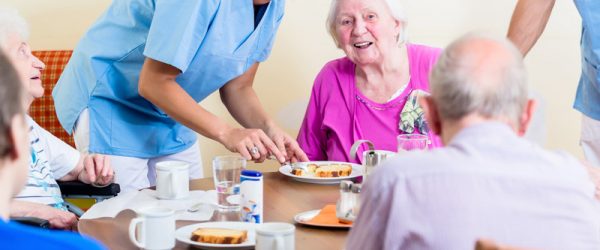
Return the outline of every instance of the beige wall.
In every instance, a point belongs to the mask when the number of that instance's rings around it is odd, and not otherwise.
[[[288,0],[285,17],[280,30],[270,59],[260,67],[255,83],[257,92],[268,112],[291,134],[295,136],[302,118],[314,76],[325,62],[342,55],[334,46],[323,25],[329,6],[329,0]],[[554,12],[544,36],[526,59],[532,89],[545,100],[545,117],[541,118],[547,130],[536,129],[539,135],[546,137],[546,145],[551,148],[563,148],[577,155],[582,155],[578,146],[580,115],[571,108],[579,73],[579,55],[578,42],[580,31],[580,22],[576,10],[571,1],[557,1]],[[411,41],[438,46],[444,46],[453,39],[469,30],[486,30],[500,34],[505,33],[515,1],[475,0],[452,0],[448,1],[432,0],[404,0],[409,18],[408,27]],[[16,7],[30,22],[32,33],[31,44],[34,49],[72,49],[86,29],[111,1],[105,0],[82,1],[78,0],[42,1],[4,0],[2,4]],[[221,145],[204,139],[200,139],[205,166],[210,166],[210,160],[214,155],[227,153]],[[200,104],[218,115],[233,122],[220,102],[217,96],[213,95]],[[267,166],[274,167],[273,162]]]

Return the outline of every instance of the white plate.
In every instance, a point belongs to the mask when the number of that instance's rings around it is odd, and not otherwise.
[[[284,165],[279,168],[279,172],[294,179],[298,181],[303,182],[318,184],[337,184],[343,180],[347,180],[362,176],[362,165],[358,165],[353,163],[342,162],[330,161],[313,161],[311,162],[303,162],[303,164],[315,164],[319,165],[328,164],[350,164],[352,167],[352,172],[349,176],[337,177],[320,177],[302,176],[298,176],[291,174],[292,167],[289,165]]]
[[[255,244],[255,228],[256,224],[252,223],[240,222],[234,222],[223,221],[219,222],[211,222],[199,223],[186,226],[180,228],[176,230],[175,235],[176,239],[187,244],[199,247],[203,249],[253,249]],[[191,239],[192,232],[199,228],[223,228],[228,229],[247,230],[247,240],[239,244],[217,244],[205,243],[193,241]]]
[[[310,223],[309,221],[320,213],[320,209],[316,209],[318,210],[312,210],[304,212],[302,212],[294,216],[294,219],[296,223],[312,226],[320,227],[341,228],[351,228],[352,224],[345,225],[341,225],[337,224],[333,225],[329,224],[322,224]]]

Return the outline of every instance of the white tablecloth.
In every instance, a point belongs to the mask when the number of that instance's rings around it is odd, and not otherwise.
[[[118,213],[124,210],[129,209],[136,211],[142,208],[156,206],[167,207],[176,211],[176,220],[183,220],[200,221],[209,220],[216,208],[217,200],[217,194],[215,190],[205,191],[196,190],[191,191],[188,198],[177,200],[163,200],[156,198],[156,190],[143,189],[145,190],[125,193],[118,196],[95,204],[89,210],[85,212],[81,219],[92,219],[104,217],[110,217],[114,218]],[[199,210],[195,212],[188,212],[187,209],[199,203],[207,204],[199,207]]]

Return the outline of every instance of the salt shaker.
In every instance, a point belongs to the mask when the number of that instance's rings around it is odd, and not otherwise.
[[[241,170],[240,183],[241,209],[242,221],[246,222],[255,223],[263,223],[263,175],[260,171],[246,170]]]
[[[355,200],[352,196],[351,189],[354,184],[350,181],[340,181],[340,197],[337,202],[336,207],[336,217],[343,223],[349,223],[354,220],[354,216],[352,212],[354,205]]]
[[[358,216],[358,215],[360,208],[360,194],[362,190],[362,185],[360,184],[353,184],[351,187],[351,195],[354,200],[353,203],[352,213],[354,217]]]

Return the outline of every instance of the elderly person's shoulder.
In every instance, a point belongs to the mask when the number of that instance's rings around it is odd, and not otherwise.
[[[354,72],[354,68],[355,66],[353,62],[346,56],[338,58],[329,61],[322,67],[321,72],[320,74],[325,73],[341,73]]]
[[[426,45],[419,44],[415,44],[409,43],[411,44],[407,44],[408,56],[409,54],[409,60],[414,60],[418,58],[418,59],[427,61],[429,65],[428,67],[433,67],[433,66],[437,61],[442,52],[442,48],[434,47]]]
[[[448,146],[427,151],[405,153],[394,157],[377,167],[373,173],[369,176],[369,180],[374,180],[380,188],[391,187],[416,180],[432,179],[450,179],[459,180],[469,176],[486,179],[508,178],[515,180],[527,180],[527,182],[544,183],[554,183],[551,185],[588,189],[591,182],[586,168],[581,161],[569,153],[558,150],[548,150],[541,146],[522,138],[511,140],[511,144],[502,146],[474,144],[458,142],[452,143]],[[575,186],[571,183],[580,183]]]
[[[415,43],[408,43],[407,46],[410,54],[410,52],[414,52],[421,53],[427,55],[435,55],[440,56],[438,55],[442,53],[442,48],[427,45]]]
[[[448,165],[448,159],[455,159],[462,158],[464,153],[454,148],[444,147],[446,148],[438,148],[426,151],[413,151],[397,155],[376,167],[374,171],[369,177],[369,179],[375,179],[380,183],[385,185],[385,183],[392,184],[396,184],[401,180],[421,177],[447,171],[451,171],[451,167],[444,167]]]

